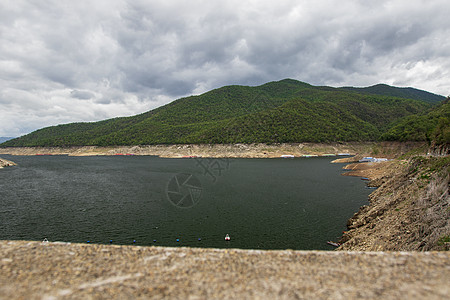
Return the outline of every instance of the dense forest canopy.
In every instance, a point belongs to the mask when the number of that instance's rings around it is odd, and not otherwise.
[[[432,109],[427,111],[402,118],[392,124],[387,132],[381,136],[383,140],[406,141],[434,141],[439,144],[450,143],[450,100],[449,98]]]
[[[369,94],[374,94],[388,96],[398,97],[417,100],[423,101],[427,102],[431,104],[437,104],[444,100],[444,97],[439,95],[416,89],[410,87],[406,88],[393,87],[385,84],[378,84],[373,86],[364,88],[345,87],[341,89],[362,93]]]
[[[74,123],[43,128],[24,136],[2,143],[1,147],[34,146],[77,146],[94,145],[103,146],[126,145],[213,143],[272,143],[295,142],[343,142],[347,141],[406,140],[425,141],[437,137],[444,142],[448,137],[449,104],[444,97],[411,88],[404,89],[382,85],[366,88],[344,88],[316,87],[309,84],[290,79],[287,79],[254,87],[244,86],[227,86],[210,91],[201,95],[182,98],[148,112],[131,117],[124,117],[89,123]]]

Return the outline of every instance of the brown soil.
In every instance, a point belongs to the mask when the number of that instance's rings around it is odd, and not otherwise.
[[[364,177],[374,181],[379,178],[386,178],[392,174],[388,173],[393,171],[393,166],[397,164],[399,161],[390,160],[392,161],[376,162],[354,163],[346,165],[343,169],[348,171],[342,174],[345,176],[349,176]]]

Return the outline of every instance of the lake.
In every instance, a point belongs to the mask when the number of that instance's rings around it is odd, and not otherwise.
[[[337,240],[346,228],[346,221],[363,205],[368,204],[367,196],[371,192],[359,178],[342,176],[342,164],[331,164],[332,157],[281,159],[212,159],[200,158],[170,159],[147,156],[105,156],[83,157],[53,156],[1,156],[15,162],[19,166],[0,169],[0,239],[48,240],[53,241],[174,246],[261,249],[329,250],[333,248],[325,243],[329,240]],[[231,241],[223,240],[226,234],[230,235]]]

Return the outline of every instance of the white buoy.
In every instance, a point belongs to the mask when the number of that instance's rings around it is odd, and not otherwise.
[[[226,234],[225,239],[225,241],[230,241],[230,237],[229,234]]]

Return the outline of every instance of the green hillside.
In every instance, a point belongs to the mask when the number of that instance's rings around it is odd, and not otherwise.
[[[437,144],[450,143],[450,101],[447,99],[439,105],[428,111],[414,115],[410,115],[395,122],[392,126],[381,138],[385,140],[406,141],[436,141]]]
[[[436,104],[445,100],[445,96],[438,95],[421,90],[409,87],[407,88],[403,88],[395,87],[384,84],[379,84],[372,86],[363,88],[347,87],[340,88],[349,91],[354,91],[359,93],[380,95],[396,97],[418,100],[427,102],[431,104]]]
[[[378,140],[391,128],[392,124],[398,124],[402,118],[411,116],[427,110],[431,107],[427,99],[417,100],[387,95],[379,95],[328,87],[316,87],[294,80],[286,79],[276,82],[271,82],[257,87],[239,86],[228,86],[213,90],[201,95],[182,98],[148,112],[132,117],[118,118],[92,123],[74,123],[44,128],[24,136],[5,142],[0,146],[70,146],[97,145],[101,146],[116,145],[173,144],[182,143],[245,143],[262,142],[266,143],[299,142],[366,141]]]
[[[6,141],[13,139],[15,137],[0,137],[0,144]]]

